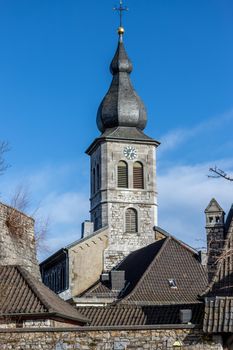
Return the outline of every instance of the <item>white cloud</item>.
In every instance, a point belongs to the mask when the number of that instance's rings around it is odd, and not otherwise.
[[[46,214],[50,217],[53,224],[70,224],[80,222],[81,218],[85,218],[88,216],[89,206],[88,194],[84,193],[70,192],[66,192],[62,193],[49,193],[41,203],[41,207],[40,211],[45,215]]]
[[[181,128],[172,130],[165,134],[160,139],[162,145],[159,154],[159,158],[167,151],[172,150],[178,147],[182,144],[194,137],[199,135],[204,132],[206,138],[206,135],[216,129],[219,133],[219,128],[226,127],[227,123],[232,123],[233,119],[233,108],[227,112],[209,119],[205,121],[195,125],[189,128]]]
[[[191,245],[196,247],[201,245],[196,240],[200,238],[205,239],[205,220],[204,211],[212,197],[215,197],[224,210],[228,212],[233,201],[233,183],[222,179],[211,179],[207,177],[209,166],[208,162],[203,164],[175,166],[158,176],[159,202],[159,226],[165,229]],[[217,161],[218,165],[227,170],[232,167],[233,159],[225,161]]]

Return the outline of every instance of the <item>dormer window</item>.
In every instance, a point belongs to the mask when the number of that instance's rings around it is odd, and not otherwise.
[[[175,279],[168,279],[169,287],[173,289],[177,289],[177,285]]]

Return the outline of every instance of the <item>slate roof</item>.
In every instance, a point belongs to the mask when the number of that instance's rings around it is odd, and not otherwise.
[[[114,127],[116,128],[111,128],[106,130],[101,136],[101,138],[107,138],[124,139],[128,139],[144,141],[155,142],[159,143],[160,142],[156,141],[145,134],[144,133],[144,132],[139,129],[135,127]]]
[[[0,317],[16,317],[18,316],[32,319],[33,317],[42,318],[52,318],[68,320],[76,322],[78,324],[84,324],[88,320],[70,305],[61,299],[41,282],[35,278],[23,268],[19,266],[0,266]]]
[[[193,304],[158,306],[142,306],[124,305],[100,307],[79,307],[78,310],[90,320],[90,326],[118,326],[153,325],[172,325],[181,323],[179,313],[181,309],[192,309],[192,316],[191,323],[196,325],[200,324],[202,320],[203,314],[204,305],[200,303],[201,304]]]
[[[173,237],[170,236],[129,254],[115,270],[125,270],[126,288],[117,296],[121,304],[154,305],[182,304],[189,303],[199,303],[198,296],[205,290],[208,283],[207,278],[207,273],[199,261],[197,253]],[[100,282],[81,296],[89,298],[93,297],[104,298],[115,297],[116,295],[111,290],[109,282]],[[168,280],[173,278],[178,288],[170,288]]]

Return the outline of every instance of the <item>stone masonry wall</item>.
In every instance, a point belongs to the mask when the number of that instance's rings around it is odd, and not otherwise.
[[[99,163],[100,175],[100,182],[99,187],[93,184],[93,175],[91,170],[92,193],[91,194],[91,221],[97,220],[99,228],[108,225],[109,229],[109,245],[104,254],[104,269],[109,270],[116,266],[123,258],[133,251],[154,242],[154,237],[153,226],[157,224],[157,197],[156,174],[156,149],[154,145],[148,144],[142,142],[112,141],[107,141],[98,147],[91,156],[91,169],[96,168]],[[137,211],[138,219],[138,232],[130,234],[126,232],[125,225],[125,213],[128,208],[133,208]],[[133,165],[136,160],[143,164],[144,177],[144,189],[133,189]],[[128,164],[128,188],[118,188],[117,179],[117,171],[118,163],[122,160]],[[130,145],[136,149],[137,157],[133,160],[127,160],[124,154],[124,148]],[[93,187],[97,190],[93,193]]]
[[[15,209],[1,203],[0,204],[0,265],[20,265],[24,267],[37,278],[40,278],[39,268],[36,256],[35,240],[34,233],[34,220],[20,212]]]
[[[136,350],[151,349],[158,350],[173,349],[174,342],[178,340],[183,344],[182,350],[221,350],[223,349],[221,336],[205,336],[198,330],[189,329],[165,330],[104,330],[89,330],[85,330],[81,329],[73,331],[71,330],[67,331],[63,330],[57,331],[26,331],[12,332],[8,331],[4,333],[0,330],[0,350],[75,350],[79,349],[88,350],[115,350],[132,349]]]

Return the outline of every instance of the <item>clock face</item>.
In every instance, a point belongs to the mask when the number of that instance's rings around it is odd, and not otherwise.
[[[135,148],[132,146],[128,146],[124,148],[124,154],[126,158],[130,160],[134,160],[137,156],[137,152]]]

